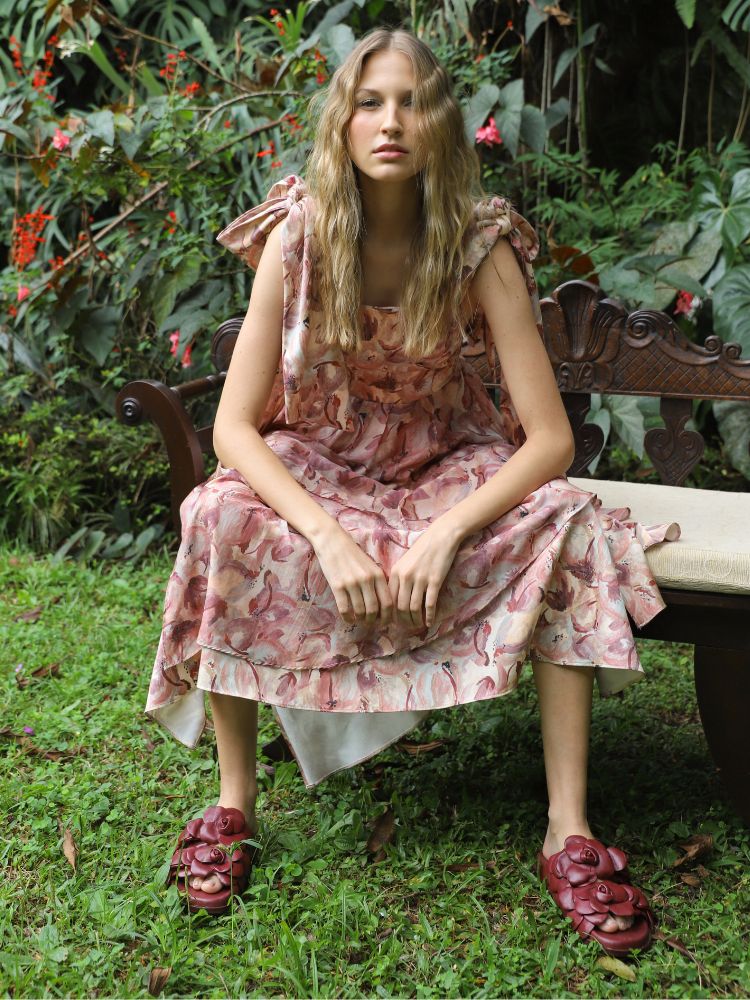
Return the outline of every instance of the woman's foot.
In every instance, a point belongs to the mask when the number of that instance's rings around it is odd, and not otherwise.
[[[258,832],[258,822],[255,813],[255,798],[241,800],[235,797],[220,797],[216,805],[220,807],[238,809],[243,813],[246,821],[246,827],[251,833],[254,838]],[[212,875],[207,877],[197,876],[190,877],[189,884],[192,888],[209,893],[219,892],[223,887],[221,882],[217,875]]]
[[[568,836],[579,835],[589,838],[595,837],[586,821],[573,821],[555,822],[550,819],[542,850],[542,853],[547,860],[564,849],[565,841]],[[601,930],[607,933],[614,933],[620,930],[627,930],[633,923],[634,917],[615,916],[611,915],[600,926]]]

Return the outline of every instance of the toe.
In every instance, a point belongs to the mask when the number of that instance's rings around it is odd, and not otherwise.
[[[617,932],[620,928],[616,917],[609,916],[599,925],[599,929],[605,933],[612,933]]]

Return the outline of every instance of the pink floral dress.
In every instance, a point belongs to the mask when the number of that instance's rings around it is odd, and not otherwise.
[[[605,510],[596,496],[559,477],[542,484],[518,505],[464,540],[442,585],[432,626],[345,624],[309,541],[266,505],[237,470],[219,465],[210,477],[187,496],[181,505],[182,540],[166,590],[162,629],[145,710],[188,746],[196,746],[205,725],[204,691],[237,695],[272,705],[309,785],[379,750],[401,736],[429,711],[502,696],[514,689],[527,658],[594,668],[601,695],[619,691],[643,675],[627,613],[640,627],[665,607],[643,552],[648,546],[680,537],[677,523],[645,526],[629,519],[630,509]],[[284,309],[281,364],[259,430],[296,479],[386,572],[432,522],[489,479],[524,441],[524,434],[501,375],[500,408],[496,408],[470,360],[484,350],[494,370],[500,370],[490,329],[480,309],[465,330],[452,328],[436,352],[415,361],[402,355],[399,308],[363,306],[364,334],[361,350],[349,353],[319,344],[320,308],[312,293],[314,202],[301,178],[291,174],[272,186],[265,201],[236,218],[216,239],[255,269],[270,229],[282,222]],[[499,237],[508,237],[523,271],[539,323],[541,319],[531,263],[539,249],[535,230],[501,197],[479,200],[465,238],[466,269],[471,274]]]

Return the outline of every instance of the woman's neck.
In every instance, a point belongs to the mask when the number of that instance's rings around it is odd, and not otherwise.
[[[368,242],[377,246],[408,245],[419,224],[420,214],[420,205],[415,177],[399,182],[388,183],[374,180],[360,173],[360,187],[364,219]]]

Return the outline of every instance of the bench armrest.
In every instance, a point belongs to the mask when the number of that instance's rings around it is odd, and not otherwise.
[[[124,425],[137,426],[147,418],[157,426],[166,447],[170,468],[171,510],[173,524],[179,539],[181,535],[180,507],[185,497],[206,478],[203,452],[212,450],[212,426],[197,429],[184,404],[183,400],[220,391],[227,373],[223,372],[170,387],[156,380],[138,379],[126,384],[117,395],[115,402],[116,416]]]

